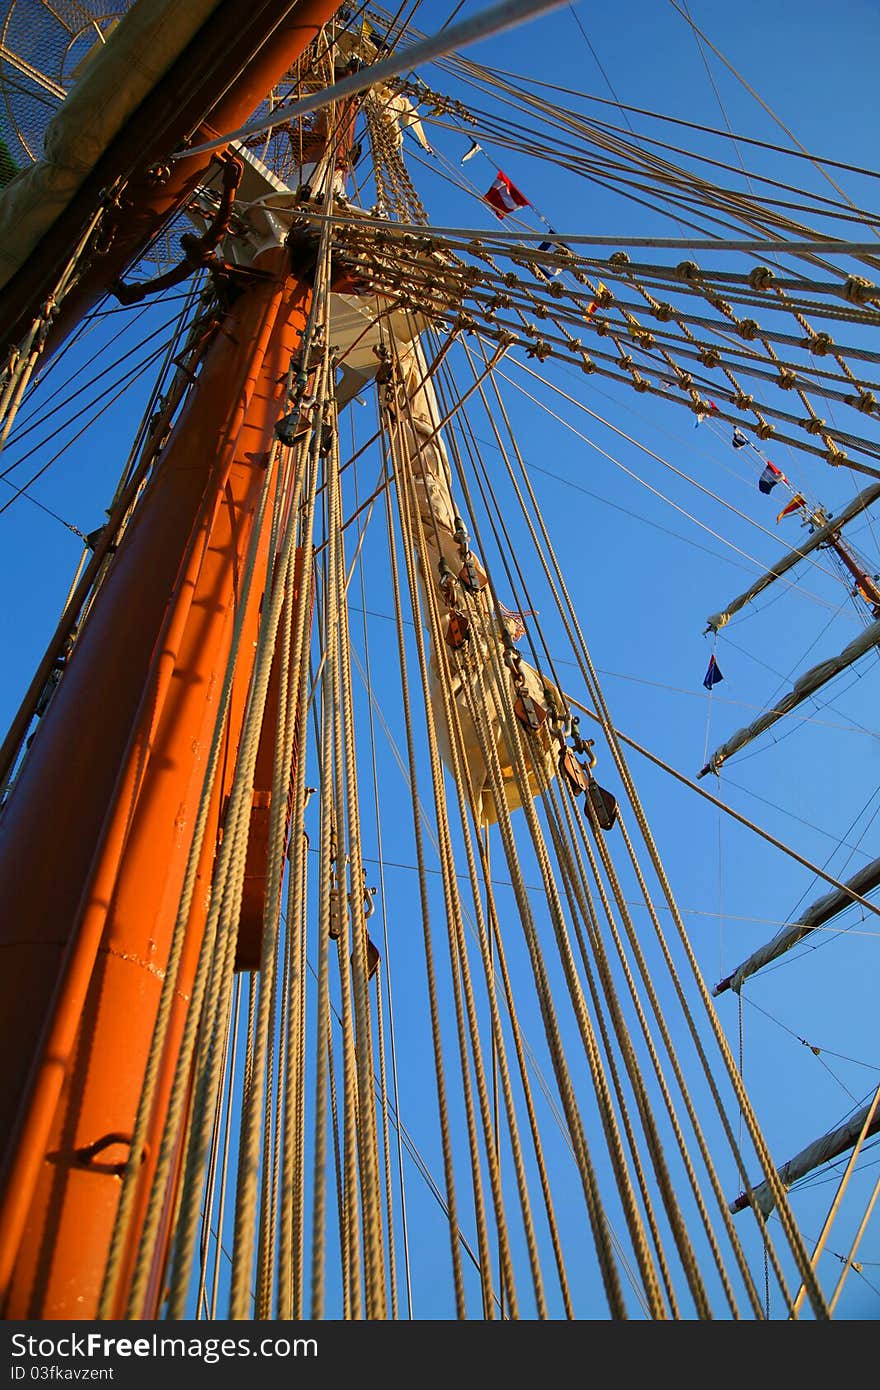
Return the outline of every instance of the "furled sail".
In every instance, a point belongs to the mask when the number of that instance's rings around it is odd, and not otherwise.
[[[455,534],[460,524],[452,492],[449,462],[439,429],[442,417],[418,337],[409,342],[397,340],[398,385],[396,399],[398,427],[390,430],[396,470],[409,469],[425,539],[431,575],[421,574],[423,586],[440,573],[443,566],[455,576],[462,570],[461,544]],[[478,592],[471,594],[474,633],[469,642],[470,661],[460,665],[453,681],[453,695],[461,721],[469,781],[484,823],[495,823],[497,815],[491,780],[468,709],[468,694],[476,695],[477,682],[482,678],[487,724],[499,759],[506,801],[511,811],[523,804],[505,729],[514,703],[504,710],[490,670],[493,657],[501,661],[502,639],[491,611],[485,574],[473,560]],[[520,660],[522,688],[540,712],[541,724],[528,741],[530,794],[538,795],[542,779],[550,780],[556,773],[555,747],[543,718],[547,708],[546,682],[533,667]],[[435,650],[431,654],[432,700],[444,762],[452,765],[440,688],[441,664]],[[554,692],[558,710],[564,709],[561,698]],[[444,630],[448,628],[452,614],[443,617]]]
[[[845,1123],[812,1143],[777,1170],[779,1178],[787,1188],[822,1164],[836,1157],[850,1148],[857,1142],[868,1120],[865,1139],[880,1131],[880,1111],[873,1100]],[[776,1204],[768,1180],[752,1189],[752,1195],[764,1216],[769,1216]],[[730,1210],[735,1213],[745,1209],[749,1204],[749,1197],[743,1192],[730,1205]],[[875,1112],[869,1120],[872,1108]]]
[[[717,631],[727,624],[733,616],[749,603],[774,581],[796,565],[801,559],[833,538],[842,527],[880,498],[880,484],[874,484],[861,492],[835,517],[817,529],[796,548],[787,554],[765,573],[747,590],[729,603],[725,609],[707,617],[708,630]]]
[[[65,208],[109,145],[147,94],[172,65],[221,0],[192,0],[183,6],[178,0],[139,0],[124,15],[107,43],[99,48],[75,87],[70,91],[45,131],[43,159],[22,171],[6,187],[0,200],[0,286],[6,284],[32,253],[47,230]]]
[[[376,84],[375,97],[393,123],[397,148],[402,148],[404,133],[408,129],[426,152],[431,152],[431,148],[424,131],[422,123],[412,102],[401,93],[395,92],[385,84]]]
[[[850,894],[842,889],[836,889],[819,898],[793,923],[786,924],[771,940],[751,955],[715,987],[713,992],[716,996],[729,989],[738,993],[746,979],[793,947],[811,932],[829,921],[850,905],[853,900]],[[875,859],[863,867],[845,883],[845,887],[863,896],[880,885],[880,859]]]
[[[743,748],[841,672],[869,651],[880,642],[880,620],[876,620],[853,639],[839,654],[812,667],[796,681],[791,691],[749,725],[739,730],[715,751],[707,763],[698,774],[700,778],[711,772],[716,773],[729,757]]]

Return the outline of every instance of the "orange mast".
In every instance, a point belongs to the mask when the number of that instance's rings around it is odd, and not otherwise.
[[[94,258],[64,302],[52,326],[49,348],[55,347],[85,312],[121,275],[204,177],[213,156],[204,154],[168,162],[173,150],[213,139],[241,125],[296,61],[339,7],[339,0],[256,0],[244,6],[239,0],[225,0],[205,22],[198,34],[99,159],[77,193],[42,238],[38,249],[5,287],[0,298],[0,344],[16,342],[55,285],[85,224],[119,179],[125,179],[124,196],[106,206],[102,254]]]
[[[0,1297],[6,1318],[94,1317],[150,1042],[232,633],[243,599],[241,583],[287,372],[307,318],[311,291],[280,246],[259,256],[252,279],[217,326],[199,377],[82,629],[60,686],[41,724],[0,822],[0,895],[7,909],[1,932],[0,1029],[6,1076],[0,1123],[8,1142],[0,1192]],[[218,777],[189,923],[173,1017],[141,1168],[143,1194],[148,1188],[207,910],[213,856],[222,823],[224,778]],[[237,88],[239,106],[226,101],[211,113],[222,129],[239,122],[286,71],[335,8],[334,0],[299,0],[292,23],[273,35],[272,50]],[[259,536],[257,570],[247,603],[226,737],[226,762],[234,765],[269,554],[267,519]],[[145,215],[143,201],[121,239],[112,279],[163,214],[199,176],[182,163]],[[124,1307],[124,1273],[116,1311]]]

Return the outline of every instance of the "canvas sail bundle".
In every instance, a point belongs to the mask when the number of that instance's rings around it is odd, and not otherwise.
[[[858,1111],[851,1119],[807,1146],[778,1170],[778,1175],[786,1188],[821,1165],[843,1153],[857,1142],[865,1128],[865,1139],[880,1131],[880,1113],[876,1112],[876,1099]],[[752,1195],[764,1217],[769,1216],[776,1204],[769,1182],[765,1181],[752,1189]],[[742,1194],[729,1206],[732,1212],[743,1211],[749,1203],[746,1195]]]
[[[396,469],[410,469],[430,560],[431,579],[437,578],[441,557],[455,576],[462,568],[460,549],[455,536],[457,510],[453,499],[448,458],[438,428],[442,418],[421,345],[416,338],[411,343],[398,342],[398,363],[403,382],[398,399],[400,428],[391,432]],[[508,808],[514,810],[522,804],[506,730],[512,707],[503,710],[492,671],[493,659],[499,661],[503,645],[491,612],[486,587],[475,597],[484,618],[482,632],[476,633],[468,645],[482,668],[489,726],[499,759]],[[463,680],[469,679],[476,690],[476,675],[454,677],[454,695],[463,728],[468,776],[475,800],[487,825],[498,820],[488,772],[468,710]],[[556,771],[554,747],[545,723],[527,742],[532,762],[529,772],[531,795],[538,795],[542,780],[551,780]],[[444,761],[451,767],[452,761],[439,684],[441,668],[436,652],[431,650],[432,700]],[[528,663],[519,662],[526,694],[543,712],[546,708],[545,681]],[[477,579],[485,584],[485,576],[476,563]],[[557,697],[558,709],[563,710],[561,698]]]
[[[44,159],[19,173],[6,187],[0,197],[0,287],[8,282],[38,245],[43,235],[67,206],[82,183],[137,107],[173,64],[221,0],[202,0],[182,6],[177,0],[142,0],[127,11],[107,42],[94,53],[81,77],[45,130]]]
[[[709,772],[716,773],[727,759],[747,745],[836,676],[864,655],[880,642],[880,619],[861,631],[839,654],[812,667],[796,681],[792,689],[776,705],[750,724],[739,730],[715,751],[697,776],[702,777]]]
[[[816,530],[795,549],[791,551],[766,572],[747,590],[729,603],[725,609],[707,617],[707,628],[716,632],[726,625],[734,615],[747,605],[775,580],[794,567],[800,560],[832,538],[840,528],[874,503],[880,496],[880,484],[875,484],[860,492],[838,515]]]
[[[880,859],[874,859],[849,879],[843,887],[821,896],[793,923],[787,924],[767,943],[752,954],[728,976],[718,984],[713,992],[716,996],[728,989],[739,992],[745,980],[798,944],[803,938],[835,917],[853,902],[852,892],[862,896],[876,888],[880,882]]]

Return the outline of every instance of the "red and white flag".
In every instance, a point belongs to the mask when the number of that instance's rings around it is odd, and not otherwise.
[[[503,172],[498,171],[496,179],[484,197],[485,201],[493,208],[500,220],[515,210],[529,205],[529,200],[523,195]]]

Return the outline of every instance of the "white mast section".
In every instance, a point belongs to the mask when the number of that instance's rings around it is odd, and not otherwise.
[[[826,923],[852,904],[853,899],[847,889],[864,896],[880,884],[880,859],[874,859],[846,881],[843,889],[835,889],[816,900],[801,916],[798,921],[786,925],[767,943],[756,951],[716,986],[713,992],[716,996],[729,989],[738,993],[746,979],[796,945],[808,934]]]
[[[707,630],[717,631],[727,624],[733,616],[749,603],[775,580],[783,575],[807,555],[834,537],[839,530],[861,512],[873,504],[880,496],[880,484],[875,484],[861,491],[838,515],[816,530],[797,548],[788,553],[770,570],[766,572],[746,591],[733,600],[725,609],[707,617]]]
[[[390,325],[396,338],[396,354],[399,376],[395,391],[397,427],[389,429],[396,472],[409,471],[419,515],[412,518],[424,528],[429,573],[419,573],[424,593],[426,585],[437,585],[442,560],[455,576],[462,568],[461,548],[457,536],[457,507],[453,497],[451,472],[440,430],[442,417],[419,338],[407,341],[400,320],[394,319]],[[469,597],[469,611],[474,620],[468,664],[460,666],[453,680],[453,697],[459,709],[469,780],[484,823],[495,823],[498,814],[489,776],[469,713],[465,682],[470,681],[476,696],[478,664],[482,669],[488,729],[498,755],[507,805],[512,811],[522,804],[506,728],[513,715],[514,694],[504,703],[490,673],[493,663],[502,661],[503,646],[497,618],[493,613],[488,588],[482,587]],[[557,773],[555,746],[545,723],[528,739],[529,789],[532,796],[538,795],[543,781],[552,779]],[[443,666],[432,646],[430,661],[433,690],[431,700],[436,721],[441,754],[448,767],[452,765],[449,738],[439,686]],[[560,694],[523,660],[520,665],[525,691],[543,715],[547,709],[545,690],[553,690],[558,712],[566,708]],[[476,556],[472,557],[477,582],[484,587],[487,579]],[[445,633],[450,620],[447,614],[442,620]]]
[[[749,725],[739,730],[715,751],[697,776],[701,778],[710,772],[716,773],[727,759],[740,750],[874,647],[880,642],[880,618],[860,633],[839,654],[812,667],[796,681],[791,691],[782,697],[775,706],[761,715]]]

